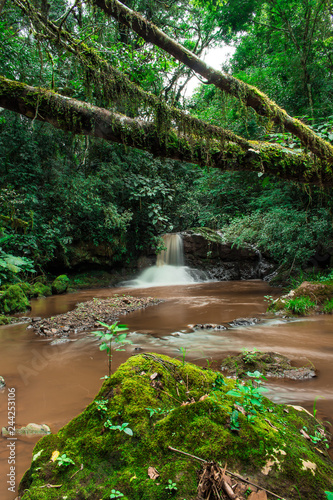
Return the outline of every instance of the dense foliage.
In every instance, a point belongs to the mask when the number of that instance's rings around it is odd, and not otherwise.
[[[200,226],[222,230],[227,237],[238,244],[248,243],[257,246],[281,263],[305,265],[316,250],[325,251],[332,238],[332,194],[320,188],[311,188],[252,173],[224,173],[208,168],[202,169],[170,160],[157,160],[147,153],[103,142],[95,138],[81,138],[0,109],[1,246],[0,273],[4,281],[14,281],[21,273],[74,265],[92,261],[89,255],[107,255],[108,259],[94,260],[112,265],[128,263],[152,248],[160,249],[160,234]],[[236,51],[226,70],[265,91],[290,113],[298,114],[328,140],[333,139],[331,110],[333,88],[331,54],[332,27],[330,13],[331,3],[312,0],[301,2],[285,0],[233,2],[210,0],[203,2],[171,2],[167,9],[163,3],[138,1],[126,2],[198,55],[208,47],[232,41],[236,44]],[[298,148],[298,142],[273,127],[267,119],[259,119],[235,98],[228,97],[211,86],[202,85],[191,99],[184,100],[181,95],[192,72],[112,19],[107,19],[101,11],[76,3],[72,8],[60,0],[46,4],[35,0],[34,5],[52,22],[64,23],[67,30],[145,89],[211,123],[224,126],[252,139],[267,139]],[[92,71],[79,62],[77,56],[37,31],[16,2],[6,3],[0,15],[0,73],[9,78],[51,88],[63,94],[110,107],[110,96],[103,94]],[[115,99],[111,106],[121,112],[145,114],[139,104]]]

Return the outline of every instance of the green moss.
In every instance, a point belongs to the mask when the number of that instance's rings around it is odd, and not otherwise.
[[[20,286],[17,284],[8,287],[3,293],[0,297],[0,312],[4,314],[8,314],[20,312],[24,312],[29,309],[30,309],[30,305],[27,297]]]
[[[305,424],[309,433],[313,432],[316,420],[305,413],[289,407],[287,415],[283,405],[276,405],[264,399],[263,411],[270,407],[274,412],[259,414],[251,424],[243,414],[239,415],[240,429],[238,433],[230,431],[230,414],[236,399],[225,394],[235,385],[233,381],[219,377],[219,384],[215,384],[217,373],[159,355],[144,354],[130,358],[105,382],[95,400],[107,400],[107,410],[103,414],[94,401],[78,416],[56,434],[45,437],[37,443],[34,453],[41,452],[25,475],[19,487],[22,500],[48,500],[66,497],[74,499],[108,499],[112,489],[116,489],[132,500],[167,500],[171,495],[165,488],[169,479],[176,483],[177,489],[173,495],[175,499],[195,498],[200,464],[170,450],[170,446],[211,461],[228,462],[228,469],[245,474],[292,500],[298,498],[293,485],[297,486],[304,498],[324,499],[324,490],[332,487],[333,466],[326,452],[317,453],[314,445],[303,438],[299,431]],[[76,465],[61,467],[50,461],[52,454],[55,449],[73,459]],[[104,423],[108,418],[115,426],[126,422],[133,431],[133,437],[118,430],[105,429]],[[265,476],[259,471],[272,457],[278,457],[280,464],[275,464],[271,474]],[[309,470],[302,471],[302,459],[315,463],[317,468],[315,475]],[[148,467],[155,467],[160,475],[158,482],[148,478]],[[63,485],[58,489],[40,488],[48,483]],[[151,417],[148,408],[153,408],[157,411]]]
[[[66,292],[69,285],[70,280],[69,279],[66,275],[59,275],[52,283],[52,293],[55,294],[61,294]]]
[[[1,315],[0,316],[0,325],[6,325],[11,323],[11,319],[13,318],[7,316]]]

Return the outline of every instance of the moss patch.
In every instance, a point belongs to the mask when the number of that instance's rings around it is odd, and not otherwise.
[[[333,465],[324,448],[319,444],[314,445],[301,435],[300,431],[305,425],[309,434],[314,433],[317,422],[308,413],[290,407],[287,414],[283,405],[275,405],[264,398],[263,409],[251,424],[243,413],[239,417],[240,427],[238,432],[232,432],[229,418],[237,399],[225,394],[234,387],[234,381],[223,379],[220,373],[201,369],[189,363],[185,363],[161,355],[145,354],[132,357],[105,381],[95,400],[78,416],[55,435],[46,436],[37,443],[34,452],[35,459],[21,482],[19,490],[23,500],[48,500],[66,497],[70,499],[108,499],[113,488],[123,493],[126,500],[168,500],[171,493],[166,488],[170,478],[178,487],[172,493],[173,498],[190,500],[196,497],[198,471],[201,467],[198,463],[170,450],[168,445],[211,461],[228,462],[228,469],[242,474],[291,500],[299,498],[295,484],[303,498],[325,499],[324,491],[332,489]],[[50,460],[55,449],[72,459],[76,465],[62,466]],[[148,467],[155,467],[160,476],[156,481],[148,477]],[[134,435],[129,435],[119,429],[125,422]],[[273,464],[267,476],[262,471],[270,459]],[[303,467],[305,462],[315,464],[315,471]],[[45,488],[46,484],[61,485],[61,488]],[[112,430],[104,425],[107,421],[117,428]]]

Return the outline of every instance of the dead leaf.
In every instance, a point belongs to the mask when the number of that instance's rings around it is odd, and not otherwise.
[[[150,466],[148,469],[148,475],[150,478],[151,479],[156,480],[159,476],[159,474],[157,470],[156,469],[156,468]]]
[[[206,395],[201,396],[199,400],[199,401],[203,401],[210,396],[208,394],[204,394]]]
[[[234,403],[234,408],[244,415],[246,415],[246,412],[242,406],[235,404]]]
[[[267,500],[267,495],[265,491],[261,490],[257,491],[259,492],[252,492],[250,495],[247,500]]]
[[[58,450],[56,450],[52,453],[51,460],[52,462],[56,462],[54,461],[59,457],[60,453]]]
[[[311,439],[309,435],[302,429],[300,429],[300,433],[302,434],[304,438],[310,441]]]
[[[155,372],[150,376],[150,380],[154,380],[158,375],[158,374],[159,373]]]
[[[269,420],[265,418],[264,420],[270,425],[270,428],[271,426],[274,430],[278,431],[277,427],[274,426]]]

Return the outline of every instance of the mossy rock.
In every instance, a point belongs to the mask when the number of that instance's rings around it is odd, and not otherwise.
[[[229,356],[222,361],[221,368],[223,370],[227,370],[229,375],[239,378],[249,378],[248,372],[252,373],[257,371],[266,377],[285,378],[290,378],[296,380],[303,380],[315,377],[316,373],[313,366],[293,367],[290,360],[287,357],[275,352],[262,352],[255,350],[249,351],[242,351],[244,352],[234,356]]]
[[[53,281],[51,286],[53,295],[54,294],[61,294],[66,292],[68,288],[70,282],[69,278],[65,275],[60,275]]]
[[[208,460],[228,464],[228,470],[238,473],[290,500],[305,498],[325,499],[325,490],[332,490],[333,465],[324,446],[307,441],[300,432],[305,425],[308,433],[312,436],[319,423],[307,412],[275,404],[264,398],[261,411],[251,423],[244,414],[239,414],[239,432],[231,431],[230,416],[238,399],[226,393],[236,385],[234,381],[224,378],[218,373],[160,355],[143,354],[132,357],[105,381],[95,400],[78,416],[56,434],[44,437],[37,444],[34,450],[35,459],[20,483],[19,490],[22,500],[83,499],[109,499],[112,488],[124,494],[124,499],[139,500],[168,500],[171,494],[176,499],[195,499],[197,490],[199,463],[169,449],[169,446]],[[50,460],[55,450],[73,460],[74,464],[66,466]],[[148,477],[148,467],[155,467],[160,475],[156,482]],[[178,490],[166,490],[169,479],[176,484]],[[60,488],[43,488],[48,484],[62,485]],[[108,421],[117,428],[111,429],[104,425]],[[120,430],[122,426],[129,434]]]
[[[44,297],[51,296],[52,294],[51,286],[47,285],[44,284],[40,282],[36,282],[33,286],[32,288],[33,296],[36,297]]]
[[[317,313],[331,313],[333,310],[333,283],[330,281],[325,283],[305,281],[297,288],[282,296],[270,305],[269,310],[276,312],[281,311],[285,312],[289,314],[303,315]]]
[[[25,312],[31,308],[27,297],[20,286],[17,284],[8,287],[0,297],[0,312],[4,314],[8,314],[21,312]]]

